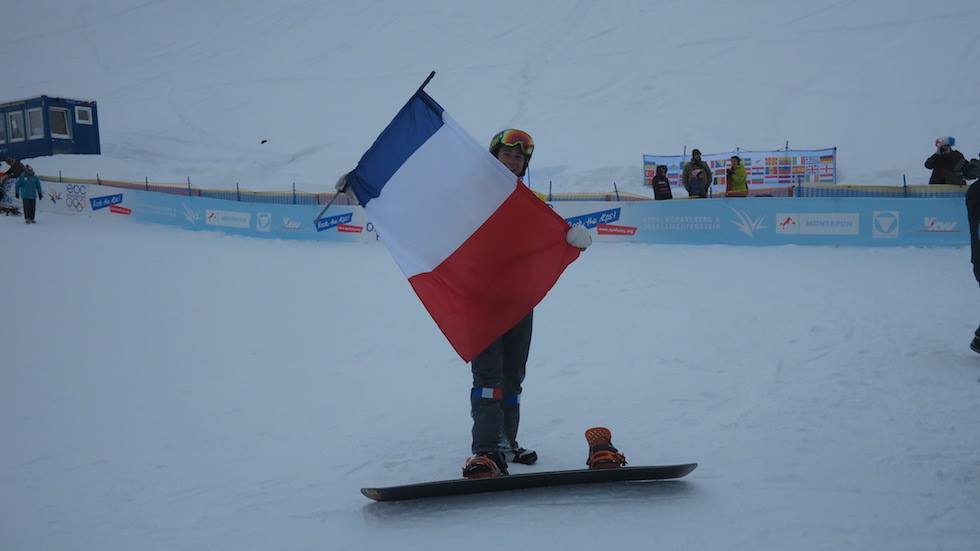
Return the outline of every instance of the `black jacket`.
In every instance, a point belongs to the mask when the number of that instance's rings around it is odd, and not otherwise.
[[[966,159],[960,151],[951,150],[945,153],[935,153],[925,161],[925,168],[933,170],[930,179],[929,184],[940,184],[963,185],[966,183],[962,176],[956,173],[953,169],[960,163]]]

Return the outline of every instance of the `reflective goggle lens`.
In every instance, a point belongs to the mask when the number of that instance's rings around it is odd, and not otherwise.
[[[524,155],[531,155],[534,148],[533,140],[529,134],[521,130],[511,129],[511,130],[504,131],[500,137],[499,142],[508,147],[520,146],[522,148]]]

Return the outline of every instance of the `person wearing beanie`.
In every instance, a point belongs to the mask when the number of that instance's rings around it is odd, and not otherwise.
[[[933,184],[966,185],[964,177],[955,171],[955,167],[966,160],[962,153],[953,149],[955,142],[954,137],[941,137],[935,140],[936,151],[925,162],[925,168],[933,170],[928,184]]]
[[[43,194],[39,179],[35,175],[33,169],[28,165],[24,170],[23,174],[18,178],[15,187],[15,196],[22,199],[25,221],[26,224],[35,224],[36,203],[38,199],[43,198]]]
[[[712,171],[706,162],[702,160],[700,150],[696,148],[692,150],[691,160],[685,163],[681,176],[681,181],[688,193],[690,197],[699,197],[703,198],[707,197],[708,192],[713,181]]]

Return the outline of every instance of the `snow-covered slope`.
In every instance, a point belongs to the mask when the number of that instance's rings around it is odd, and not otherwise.
[[[34,161],[43,172],[160,181],[185,181],[212,187],[286,188],[294,181],[301,190],[324,190],[339,172],[349,169],[431,69],[439,73],[427,89],[479,140],[486,140],[501,127],[516,126],[532,131],[538,144],[532,171],[532,185],[544,186],[551,179],[558,191],[608,189],[615,180],[623,190],[640,190],[642,153],[680,153],[684,147],[713,151],[783,147],[839,147],[839,176],[847,182],[898,183],[905,172],[914,184],[928,178],[922,165],[937,135],[954,135],[969,156],[980,152],[980,74],[974,68],[980,53],[980,6],[973,0],[954,0],[939,4],[911,0],[686,2],[656,1],[477,3],[428,0],[401,3],[370,0],[355,2],[122,1],[13,0],[4,7],[5,24],[0,46],[5,51],[1,101],[42,94],[98,99],[104,152],[100,157],[59,157]]]
[[[538,470],[582,468],[587,451],[582,431],[596,423],[612,426],[615,441],[633,464],[697,461],[700,467],[682,482],[537,490],[414,503],[375,504],[360,496],[358,488],[455,477],[469,451],[469,371],[445,341],[382,246],[247,239],[149,226],[115,224],[42,214],[36,226],[0,216],[0,250],[4,250],[0,383],[0,549],[48,551],[270,549],[295,550],[623,549],[826,550],[973,550],[980,539],[980,358],[966,347],[977,322],[976,288],[963,249],[605,245],[593,247],[572,265],[535,313],[535,332],[523,397],[521,442],[540,451]]]

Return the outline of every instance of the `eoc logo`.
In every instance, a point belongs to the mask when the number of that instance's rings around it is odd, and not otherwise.
[[[352,221],[353,213],[344,214],[321,218],[315,221],[315,225],[318,232],[333,228],[341,224],[346,224]]]
[[[123,194],[115,194],[113,195],[90,198],[91,209],[94,211],[114,205],[122,204],[123,200]]]
[[[589,229],[596,228],[600,223],[605,225],[620,220],[621,208],[616,208],[607,210],[590,213],[565,219],[570,226],[580,224]]]
[[[86,199],[87,193],[87,189],[86,185],[80,184],[67,184],[65,187],[66,192],[65,203],[66,207],[77,212],[85,210],[87,203]]]

